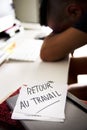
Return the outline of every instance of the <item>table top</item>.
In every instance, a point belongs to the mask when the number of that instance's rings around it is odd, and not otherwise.
[[[12,61],[8,61],[1,65],[0,68],[0,103],[3,101],[18,88],[22,85],[20,84],[29,83],[33,81],[41,81],[54,80],[60,85],[66,85],[67,83],[68,70],[69,64],[69,60],[65,59],[61,61],[55,62],[43,62],[38,56],[38,59],[34,62],[24,62]],[[87,128],[87,123],[86,125],[87,119],[87,114],[74,104],[69,100],[67,99],[65,114],[66,112],[66,119],[64,123],[53,122],[37,121],[22,121],[22,123],[26,128],[26,130],[28,129],[35,130],[61,130],[65,129],[77,130],[77,129],[82,130],[86,130]],[[27,30],[22,33],[18,35],[13,39],[17,41],[21,39],[21,43],[23,38],[26,39],[26,38],[28,39],[33,38],[38,34],[39,30]]]
[[[57,62],[43,62],[38,56],[38,59],[34,62],[26,62],[12,61],[8,61],[1,65],[0,68],[0,104],[3,101],[18,88],[23,84],[25,83],[29,83],[33,81],[39,81],[43,82],[44,81],[53,80],[57,81],[58,84],[61,85],[67,84],[67,80],[68,70],[69,63],[67,59]],[[39,32],[39,30],[28,30],[19,34],[15,37],[12,39],[17,42],[20,40],[23,41],[23,39],[34,39],[34,38]]]
[[[20,121],[24,127],[25,129],[26,130],[45,130],[43,129],[48,130],[87,130],[87,113],[82,110],[82,109],[69,99],[67,97],[65,111],[66,117],[64,122],[63,123],[57,122],[44,121],[40,121],[24,120],[20,120]],[[17,98],[18,95],[17,95],[15,96],[14,96],[8,99],[7,101],[8,105],[11,107],[12,111],[14,107],[16,102]]]

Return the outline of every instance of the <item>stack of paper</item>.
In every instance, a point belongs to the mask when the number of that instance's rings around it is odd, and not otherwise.
[[[20,91],[20,93],[17,100],[15,107],[12,114],[12,119],[24,119],[37,120],[52,121],[56,121],[63,122],[65,118],[65,105],[66,101],[67,87],[65,86],[58,86],[58,84],[56,82],[52,81],[46,81],[48,82],[40,83],[35,83],[31,85],[23,85]]]
[[[2,64],[7,58],[8,60],[8,58],[11,54],[13,50],[14,49],[16,44],[14,43],[16,42],[12,42],[12,43],[7,44],[7,46],[6,46],[2,49],[0,49],[0,64]]]

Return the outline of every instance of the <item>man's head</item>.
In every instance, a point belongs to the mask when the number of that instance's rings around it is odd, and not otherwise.
[[[59,32],[63,31],[67,28],[71,26],[80,19],[85,12],[87,12],[87,0],[44,0],[42,1],[47,1],[45,7],[44,5],[45,11],[45,24],[46,24],[52,28],[55,32]]]

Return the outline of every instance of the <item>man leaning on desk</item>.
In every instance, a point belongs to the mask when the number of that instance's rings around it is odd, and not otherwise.
[[[41,6],[40,9],[40,24],[43,25],[51,27],[53,30],[53,31],[50,35],[46,37],[42,46],[40,55],[42,60],[47,61],[55,61],[63,59],[66,56],[71,52],[75,50],[77,48],[82,46],[83,45],[87,44],[87,0],[42,0]]]
[[[71,53],[76,49],[86,44],[87,44],[87,0],[41,0],[40,13],[40,24],[43,25],[48,26],[53,30],[52,33],[45,38],[41,48],[40,56],[43,61],[52,61],[50,62],[62,60],[64,58],[70,53]],[[87,88],[86,86],[86,90],[87,92]]]

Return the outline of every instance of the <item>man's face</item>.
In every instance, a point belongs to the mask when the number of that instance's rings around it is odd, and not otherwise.
[[[48,21],[48,25],[55,33],[59,33],[62,32],[71,26],[70,22],[64,23],[63,21],[59,22],[55,22],[53,19]]]
[[[62,4],[61,2],[58,2],[58,0],[53,1],[55,0],[49,0],[48,10],[47,17],[47,23],[50,28],[54,30],[53,31],[57,33],[60,32],[61,32],[70,27],[72,22],[70,20],[69,16],[67,14],[66,9],[66,5],[67,7],[66,3]]]
[[[55,33],[59,33],[67,29],[68,28],[72,25],[72,21],[69,18],[68,16],[66,16],[65,12],[64,13],[63,12],[61,13],[60,12],[59,13],[57,12],[58,15],[57,15],[57,17],[54,15],[54,17],[53,16],[48,17],[48,20],[47,20],[48,22],[47,21],[48,25]],[[55,17],[56,17],[56,18]]]

